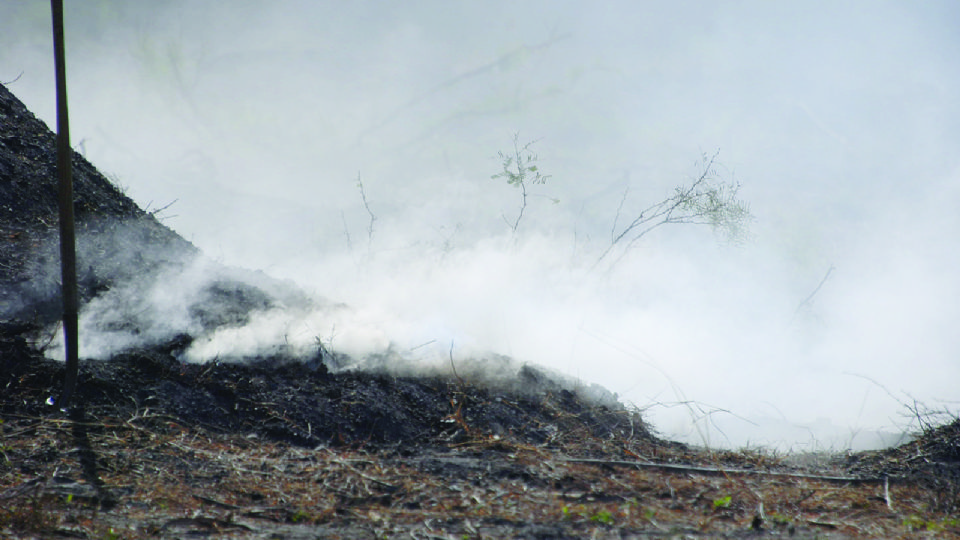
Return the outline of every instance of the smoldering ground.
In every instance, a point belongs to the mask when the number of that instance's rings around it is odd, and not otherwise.
[[[200,7],[186,2],[144,6],[101,1],[102,9],[68,8],[67,24],[74,142],[98,167],[109,172],[145,207],[177,202],[160,216],[220,264],[258,269],[329,299],[325,308],[266,306],[248,321],[195,342],[196,360],[284,343],[307,347],[319,340],[358,354],[393,346],[416,361],[443,363],[453,346],[464,357],[492,351],[547,365],[588,382],[600,383],[648,411],[651,421],[666,434],[709,444],[861,447],[886,443],[870,431],[910,427],[899,401],[914,397],[935,407],[955,407],[957,295],[957,157],[957,75],[948,53],[958,45],[948,24],[957,9],[950,4],[695,4],[582,3],[350,5],[289,2]],[[732,245],[705,227],[663,226],[599,269],[594,264],[618,229],[703,171],[701,157],[719,151],[717,177],[736,184],[754,216],[748,237]],[[49,124],[54,115],[45,3],[4,5],[1,66],[14,91]],[[126,318],[134,306],[172,324],[178,300],[163,295],[188,294],[215,264],[160,280],[162,292],[90,307],[86,321]],[[532,188],[519,228],[510,230],[522,204],[518,189],[492,177],[518,131],[521,143],[531,142],[548,181]],[[97,332],[89,332],[85,355],[97,356]]]

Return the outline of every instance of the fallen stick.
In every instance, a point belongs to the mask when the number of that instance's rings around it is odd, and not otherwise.
[[[855,483],[859,484],[888,482],[900,479],[896,477],[864,477],[820,475],[781,471],[771,471],[740,469],[732,469],[662,463],[576,458],[561,458],[560,461],[571,463],[582,463],[586,464],[646,468],[654,468],[668,471],[704,474],[715,474],[726,475],[731,474],[769,476],[796,478],[829,482],[846,483]]]

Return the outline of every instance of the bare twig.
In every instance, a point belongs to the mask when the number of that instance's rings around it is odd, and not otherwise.
[[[367,230],[368,234],[368,245],[372,242],[372,238],[374,233],[374,224],[377,218],[371,209],[367,198],[365,192],[364,186],[359,171],[357,177],[357,186],[360,192],[363,204],[363,205],[369,216],[369,221]]]
[[[436,342],[436,339],[433,339],[419,345],[415,346],[410,349],[410,353],[421,348],[432,344]]]
[[[512,230],[515,234],[527,206],[527,199],[528,197],[525,183],[520,183],[519,186],[521,190],[522,198],[521,205],[516,220],[511,224],[504,214],[501,214],[506,224],[511,227]]]
[[[61,321],[56,321],[56,322],[52,331],[49,338],[41,345],[37,348],[40,352],[44,352],[51,345],[53,341],[56,337],[60,330],[61,326]]]
[[[21,71],[13,80],[1,82],[5,86],[11,85],[10,84],[14,83],[20,79],[24,73],[24,71]]]
[[[174,200],[167,204],[159,208],[152,210],[149,209],[150,204],[147,205],[145,211],[154,217],[158,219],[165,219],[171,217],[177,217],[175,216],[167,216],[163,218],[159,218],[159,214],[163,212],[169,208],[177,202],[178,202],[178,199],[174,199]]]
[[[343,223],[344,227],[344,233],[346,240],[348,250],[352,251],[353,247],[352,245],[352,241],[348,226],[346,220],[345,215],[343,211],[341,211],[341,219]]]
[[[371,482],[375,483],[392,490],[399,489],[396,485],[390,483],[363,473],[345,461],[336,458],[332,458],[332,461],[343,466],[358,476]]]
[[[522,45],[501,55],[492,61],[447,79],[417,95],[385,116],[378,122],[361,132],[357,142],[361,141],[370,134],[379,130],[393,122],[405,111],[421,104],[437,93],[479,76],[490,73],[495,73],[505,66],[512,64],[530,54],[547,50],[556,43],[572,37],[569,33],[560,35],[552,35],[544,41],[533,45]]]
[[[616,231],[617,225],[624,205],[627,199],[629,192],[629,185],[625,188],[616,212],[611,229],[611,242],[616,244],[618,237]]]
[[[452,339],[449,351],[449,358],[452,369],[454,375],[458,381],[461,388],[464,388],[465,384],[463,380],[457,372],[454,361],[453,356],[454,342]]]
[[[201,495],[193,494],[192,496],[198,500],[205,503],[223,508],[230,510],[241,510],[244,508],[239,506],[223,502],[212,498],[206,497]]]
[[[892,500],[890,495],[889,486],[889,477],[884,476],[884,498],[887,506],[889,510],[894,511]]]
[[[795,312],[795,316],[799,314],[802,309],[810,304],[815,296],[823,286],[829,278],[835,267],[831,265],[819,283],[816,287],[797,307]]]
[[[907,393],[903,392],[910,401],[909,403],[896,395],[884,385],[872,378],[862,374],[850,372],[842,372],[846,375],[850,375],[861,378],[870,382],[882,389],[887,395],[898,403],[909,413],[908,417],[916,421],[922,433],[926,433],[935,429],[938,423],[937,419],[951,419],[955,416],[947,409],[938,410],[929,408],[923,403],[917,401],[914,397]]]
[[[17,498],[30,492],[41,490],[45,486],[47,479],[42,475],[24,482],[20,484],[4,490],[0,494],[0,500],[7,500]]]
[[[864,477],[817,475],[802,473],[771,471],[764,471],[748,469],[729,469],[725,468],[682,465],[666,463],[636,462],[632,461],[574,458],[564,458],[560,461],[575,463],[580,463],[609,466],[618,466],[661,469],[661,470],[691,473],[730,475],[728,474],[767,476],[808,479],[827,482],[848,483],[856,484],[888,482],[891,477]],[[892,479],[899,480],[898,476]]]

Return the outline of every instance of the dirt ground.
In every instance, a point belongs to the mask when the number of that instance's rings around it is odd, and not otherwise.
[[[521,392],[495,391],[450,378],[418,379],[354,372],[332,374],[300,364],[186,365],[155,351],[133,352],[110,361],[85,364],[78,401],[84,405],[66,412],[49,409],[44,401],[58,390],[62,365],[43,359],[8,327],[2,341],[4,399],[0,413],[0,534],[5,538],[478,538],[960,538],[960,421],[935,429],[908,445],[887,451],[845,455],[778,455],[761,451],[724,452],[699,450],[653,437],[635,412],[587,404],[573,392],[541,383]]]
[[[466,539],[497,538],[960,538],[960,419],[927,428],[912,443],[877,453],[782,455],[761,450],[732,452],[697,449],[657,438],[638,412],[608,400],[599,401],[534,366],[505,363],[512,378],[493,385],[469,375],[403,377],[381,370],[342,370],[344,358],[322,347],[306,357],[283,352],[236,362],[184,363],[179,354],[196,336],[182,332],[99,361],[84,360],[74,408],[64,411],[46,404],[63,382],[63,366],[42,356],[59,319],[55,254],[49,242],[56,225],[53,134],[0,84],[0,538],[255,538],[259,539],[360,538]],[[129,200],[78,154],[73,157],[80,246],[81,303],[100,297],[129,281],[146,278],[202,254]],[[272,304],[270,292],[249,283],[226,279],[210,284],[190,311],[201,329],[242,322],[249,312]],[[133,320],[117,322],[122,329],[137,330]]]

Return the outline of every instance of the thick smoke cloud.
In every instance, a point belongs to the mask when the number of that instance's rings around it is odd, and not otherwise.
[[[68,5],[67,36],[73,143],[142,205],[165,206],[166,222],[219,263],[165,279],[207,283],[230,265],[264,271],[328,299],[267,306],[244,324],[205,336],[186,353],[193,360],[268,350],[279,342],[309,348],[317,339],[357,356],[392,348],[413,364],[436,365],[446,360],[451,342],[463,358],[489,351],[544,365],[607,388],[643,408],[663,434],[716,445],[775,444],[797,448],[871,446],[890,442],[875,433],[909,426],[900,401],[916,398],[932,407],[957,409],[960,286],[957,282],[960,118],[954,23],[960,14],[953,3],[700,2],[423,2],[415,4],[298,2],[134,3],[102,1]],[[702,157],[718,152],[718,178],[737,183],[755,218],[745,241],[731,244],[704,226],[665,226],[651,233],[622,257],[594,266],[615,228],[702,172]],[[47,4],[37,1],[0,6],[0,81],[18,80],[9,88],[51,125],[54,111]],[[501,170],[497,152],[511,150],[514,134],[534,147],[548,182],[533,187],[516,234],[508,226],[521,208],[520,191],[490,176]],[[148,327],[165,331],[183,312],[176,298],[142,297],[159,317]],[[126,312],[90,307],[90,322]],[[89,342],[87,356],[105,353]]]

